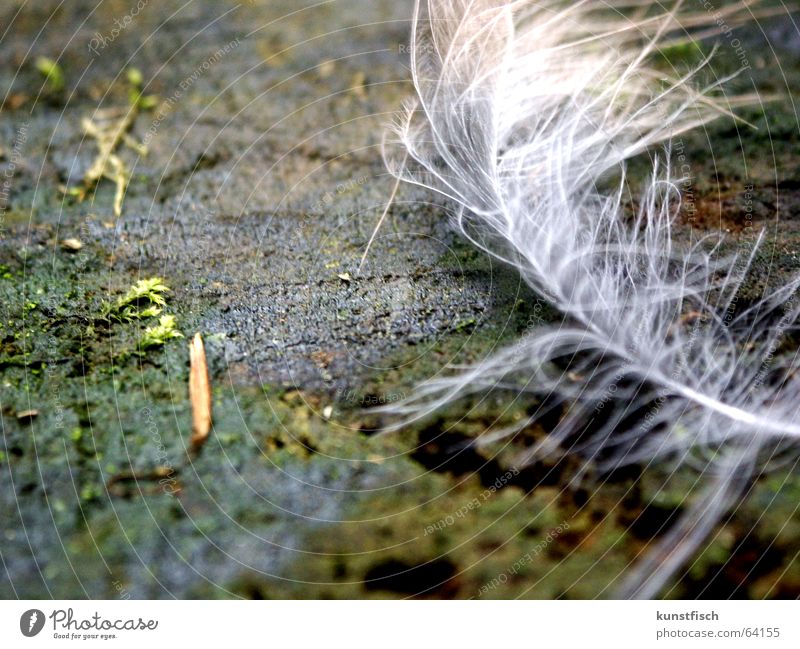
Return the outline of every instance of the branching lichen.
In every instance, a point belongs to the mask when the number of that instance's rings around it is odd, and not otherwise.
[[[142,94],[142,74],[133,67],[126,76],[130,84],[129,95],[129,106],[121,109],[97,110],[93,118],[83,118],[82,123],[85,134],[96,141],[98,152],[93,162],[84,175],[80,185],[76,187],[62,189],[66,193],[82,201],[95,190],[100,181],[105,178],[115,183],[116,187],[113,209],[116,216],[121,216],[122,205],[129,181],[130,174],[124,162],[117,152],[122,144],[143,156],[147,154],[146,147],[132,138],[129,134],[141,110],[148,110],[156,105],[156,97]]]

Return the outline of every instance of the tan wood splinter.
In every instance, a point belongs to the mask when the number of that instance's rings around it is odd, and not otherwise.
[[[196,333],[190,344],[190,364],[189,393],[192,410],[192,423],[191,450],[196,451],[204,444],[210,433],[212,421],[212,407],[211,390],[204,345],[200,333]]]

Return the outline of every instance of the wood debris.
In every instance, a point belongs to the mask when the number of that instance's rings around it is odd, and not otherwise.
[[[190,364],[189,393],[192,411],[192,435],[190,441],[192,451],[197,451],[206,441],[210,433],[212,421],[212,402],[210,382],[204,345],[200,333],[196,333],[190,345]]]
[[[16,416],[17,420],[23,423],[27,423],[30,422],[39,415],[39,410],[31,409],[18,412]]]
[[[325,79],[329,77],[334,73],[335,69],[335,61],[331,60],[326,60],[319,65],[318,69],[318,73],[321,79]]]
[[[367,99],[366,85],[367,81],[366,76],[363,72],[359,71],[352,77],[350,90],[358,99],[363,100]]]
[[[181,487],[177,479],[177,472],[173,467],[162,465],[149,471],[137,472],[125,472],[113,476],[106,482],[106,489],[111,496],[129,498],[137,493],[146,494],[152,494],[161,493],[169,495],[178,495],[181,491]],[[157,482],[158,484],[148,488],[142,485],[146,482]]]
[[[68,251],[72,251],[76,252],[82,249],[83,245],[81,241],[75,238],[69,238],[61,241],[61,247]]]

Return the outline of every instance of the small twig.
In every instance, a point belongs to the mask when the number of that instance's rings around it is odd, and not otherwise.
[[[131,471],[118,474],[111,477],[106,484],[106,488],[109,494],[118,497],[130,497],[135,494],[134,487],[138,489],[139,493],[155,493],[159,491],[169,495],[178,495],[182,489],[176,478],[177,472],[172,466],[160,465],[151,470],[142,472]],[[142,482],[158,482],[159,486],[154,490],[153,488],[147,489],[143,488]]]
[[[121,473],[113,476],[107,481],[106,486],[109,488],[119,483],[126,482],[155,481],[173,477],[176,473],[175,469],[169,466],[158,466],[151,470],[139,473],[134,471]]]
[[[200,333],[196,333],[190,345],[190,364],[189,393],[192,410],[192,435],[190,442],[192,451],[198,451],[208,438],[212,421],[212,406],[210,382],[204,346]]]

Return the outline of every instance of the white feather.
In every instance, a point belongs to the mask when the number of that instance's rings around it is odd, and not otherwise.
[[[795,366],[774,357],[779,342],[796,323],[800,307],[795,300],[796,280],[740,314],[732,308],[751,258],[720,258],[717,242],[707,239],[686,250],[674,244],[671,234],[681,195],[667,162],[656,163],[633,218],[623,215],[624,164],[627,159],[724,114],[747,97],[723,103],[712,97],[721,82],[696,90],[689,75],[668,80],[647,64],[655,49],[676,36],[680,24],[674,11],[653,17],[641,12],[646,3],[565,3],[553,1],[429,0],[417,3],[414,15],[412,73],[418,97],[396,126],[399,154],[388,148],[387,162],[398,178],[439,192],[455,207],[454,225],[479,248],[517,268],[527,283],[565,316],[562,325],[542,328],[465,372],[420,386],[414,397],[391,408],[408,423],[463,395],[508,384],[562,402],[568,410],[548,441],[533,452],[553,451],[554,442],[605,470],[627,464],[671,460],[711,473],[707,492],[640,566],[629,572],[622,596],[653,597],[689,557],[765,459],[800,442],[800,384],[793,374]],[[684,22],[700,29],[714,17],[691,14]],[[616,405],[598,418],[598,406],[610,400]],[[630,425],[631,413],[647,412],[638,425]],[[569,375],[552,361],[569,359]],[[618,189],[604,191],[615,176]]]

